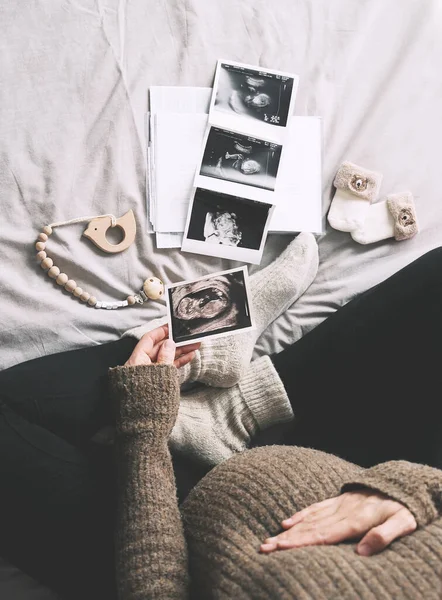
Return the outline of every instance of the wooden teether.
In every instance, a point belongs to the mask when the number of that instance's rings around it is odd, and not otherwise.
[[[94,308],[115,309],[144,303],[150,300],[160,300],[164,294],[164,283],[156,277],[150,277],[144,281],[143,288],[137,293],[131,294],[123,301],[100,301],[78,285],[76,281],[71,279],[56,266],[46,252],[46,247],[55,227],[89,221],[89,224],[83,235],[89,239],[98,247],[104,251],[110,253],[120,252],[128,248],[135,238],[136,230],[136,223],[133,211],[129,210],[126,214],[118,219],[113,215],[108,214],[95,217],[82,217],[66,221],[46,225],[38,236],[35,246],[37,252],[36,257],[41,267],[55,283],[82,302]],[[115,245],[108,242],[105,236],[108,228],[118,226],[124,231],[124,239],[120,243]]]
[[[110,253],[116,253],[124,251],[134,242],[136,234],[136,223],[133,211],[130,210],[120,218],[115,219],[114,224],[110,216],[104,216],[92,219],[82,235],[91,240],[98,248],[105,252]],[[124,232],[124,239],[118,244],[111,244],[106,237],[107,230],[111,227],[118,227]]]

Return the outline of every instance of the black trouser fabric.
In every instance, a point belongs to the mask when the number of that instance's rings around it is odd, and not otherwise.
[[[287,442],[331,452],[358,464],[369,466],[393,459],[404,459],[442,467],[442,249],[438,248],[423,255],[383,282],[357,297],[337,311],[293,345],[272,358],[293,406],[295,418]]]

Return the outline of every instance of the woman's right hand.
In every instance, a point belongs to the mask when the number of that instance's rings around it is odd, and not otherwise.
[[[124,366],[132,366],[156,364],[165,364],[174,365],[179,368],[190,362],[195,357],[195,351],[199,349],[200,343],[191,344],[177,348],[173,340],[168,339],[169,330],[167,325],[163,325],[143,335],[141,339],[135,347],[131,355]]]

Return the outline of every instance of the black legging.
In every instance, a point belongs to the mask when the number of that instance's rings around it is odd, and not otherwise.
[[[126,362],[135,344],[134,340],[126,338],[116,342],[44,357],[15,366],[0,373],[0,554],[68,599],[112,599],[114,594],[112,526],[115,496],[112,448],[93,445],[89,440],[97,430],[113,421],[107,386],[107,368]],[[350,302],[288,349],[272,358],[294,407],[295,419],[289,442],[326,450],[363,465],[370,465],[397,457],[442,466],[438,442],[442,403],[439,398],[438,377],[442,369],[442,247],[426,254],[387,280]],[[178,480],[182,469],[176,468]]]
[[[369,466],[393,459],[401,459],[425,463],[442,469],[442,409],[441,386],[442,363],[442,247],[425,254],[386,280],[351,301],[290,347],[272,358],[294,408],[295,420],[288,440],[297,445],[311,447],[333,453],[363,466]]]
[[[66,598],[98,600],[116,598],[113,568],[113,517],[115,510],[115,497],[112,447],[91,444],[89,440],[100,427],[111,422],[112,415],[107,386],[108,367],[124,364],[135,345],[135,339],[125,338],[116,342],[44,357],[15,366],[0,373],[0,555]]]

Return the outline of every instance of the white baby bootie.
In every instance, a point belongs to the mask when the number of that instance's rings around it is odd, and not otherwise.
[[[413,196],[410,191],[393,194],[388,195],[386,200],[369,206],[366,214],[365,221],[362,226],[351,232],[352,239],[361,244],[369,244],[393,237],[398,241],[400,241],[412,238],[419,230]]]
[[[344,161],[340,167],[335,177],[334,184],[336,191],[329,210],[328,217],[329,224],[335,229],[345,232],[351,232],[363,226],[367,211],[371,203],[378,195],[383,176],[377,172],[369,170],[347,161]]]

